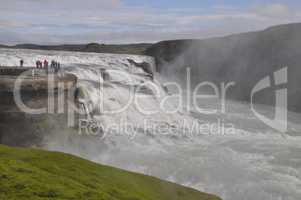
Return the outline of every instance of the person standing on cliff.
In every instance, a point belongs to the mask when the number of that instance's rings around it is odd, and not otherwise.
[[[21,58],[20,63],[20,67],[23,67],[24,63],[24,62]]]
[[[37,63],[37,68],[41,69],[42,67],[42,61],[38,60]]]
[[[40,61],[38,59],[36,62],[36,68],[39,69],[40,67]]]
[[[44,63],[44,69],[48,69],[48,62],[45,58]]]
[[[52,70],[55,66],[55,62],[56,61],[52,60],[50,66],[50,67]]]

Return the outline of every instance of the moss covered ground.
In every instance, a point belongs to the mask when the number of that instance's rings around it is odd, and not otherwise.
[[[61,153],[30,149],[13,148],[0,145],[0,200],[41,200],[49,199],[66,200],[64,199],[85,200],[181,200],[218,200],[218,197],[200,192],[195,190],[147,176],[129,172],[111,167],[101,165],[70,155]]]

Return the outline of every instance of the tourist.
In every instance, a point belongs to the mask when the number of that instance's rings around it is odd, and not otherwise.
[[[42,61],[39,60],[38,63],[39,61],[39,68],[42,69]]]
[[[51,62],[51,68],[54,69],[56,65],[56,63],[53,59]]]
[[[24,63],[24,62],[21,58],[20,63],[20,67],[23,67]]]
[[[60,68],[60,63],[58,62],[54,62],[54,72],[57,73],[59,72]]]
[[[40,65],[40,61],[38,59],[36,62],[36,68],[39,69]]]
[[[44,63],[44,69],[47,69],[48,67],[48,62],[45,58]]]

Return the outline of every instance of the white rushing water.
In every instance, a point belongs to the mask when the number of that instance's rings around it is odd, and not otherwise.
[[[89,98],[93,102],[95,113],[95,118],[107,128],[124,120],[128,123],[135,125],[135,131],[127,131],[115,129],[104,140],[97,137],[89,137],[78,140],[63,137],[64,133],[47,139],[48,143],[45,148],[79,155],[94,161],[153,176],[195,188],[199,190],[216,194],[226,200],[301,200],[301,115],[293,112],[288,112],[288,133],[282,134],[270,128],[257,119],[250,110],[249,104],[235,101],[227,101],[225,114],[218,112],[213,114],[209,112],[220,106],[218,102],[209,99],[202,101],[202,107],[206,108],[206,112],[197,112],[193,110],[170,114],[160,111],[154,114],[146,115],[142,114],[136,106],[131,104],[124,112],[116,114],[102,114],[103,110],[97,108],[97,104],[103,103],[105,110],[114,110],[123,106],[132,92],[128,88],[150,81],[144,71],[129,63],[128,58],[140,63],[146,61],[153,66],[153,61],[150,57],[123,55],[100,54],[48,51],[14,50],[0,49],[0,65],[18,65],[19,59],[24,59],[26,65],[34,65],[36,59],[59,60],[67,70],[77,75]],[[158,83],[154,83],[160,90],[157,95],[146,92],[144,98],[139,102],[142,108],[148,110],[157,110],[163,98],[167,95]],[[185,128],[193,126],[196,121],[200,124],[207,125],[198,134],[194,131],[192,136]],[[256,106],[259,110],[269,116],[273,116],[273,109],[268,106]],[[107,69],[111,80],[106,81],[101,78],[99,71],[103,68]],[[174,127],[163,133],[155,125],[163,125],[169,128]],[[107,82],[100,95],[98,85],[103,82]],[[169,102],[165,106],[172,108],[176,102]],[[151,85],[145,91],[151,91]],[[130,81],[124,78],[130,76]],[[145,129],[145,122],[149,123]],[[185,121],[185,125],[180,123]]]

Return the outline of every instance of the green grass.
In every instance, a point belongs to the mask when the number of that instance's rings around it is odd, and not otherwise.
[[[11,200],[44,200],[48,199],[65,200],[65,199],[84,200],[164,200],[219,200],[219,198],[211,195],[151,177],[129,172],[114,168],[97,164],[89,161],[66,154],[30,149],[13,148],[0,145],[0,199]]]

